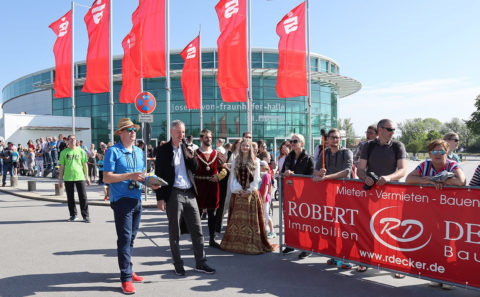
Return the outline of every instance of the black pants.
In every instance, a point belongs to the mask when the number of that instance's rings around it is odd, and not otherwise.
[[[70,216],[77,216],[77,211],[75,203],[74,194],[74,188],[76,185],[79,200],[80,204],[80,208],[82,217],[85,218],[89,217],[88,204],[87,196],[85,186],[85,181],[65,181],[65,188],[67,196],[68,206]]]
[[[183,267],[183,260],[181,259],[179,242],[180,232],[180,222],[182,217],[183,217],[191,236],[195,259],[197,265],[199,265],[206,261],[204,250],[204,240],[201,225],[200,216],[196,199],[194,194],[191,190],[184,191],[173,188],[166,206],[166,210],[168,221],[169,236],[170,248],[172,253],[172,257],[175,267]]]

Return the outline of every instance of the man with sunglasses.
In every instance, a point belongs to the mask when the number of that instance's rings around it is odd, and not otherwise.
[[[378,138],[368,142],[363,146],[359,162],[357,168],[357,177],[362,180],[369,186],[377,185],[382,186],[391,181],[397,181],[406,175],[406,153],[405,146],[400,142],[392,139],[395,131],[394,123],[388,119],[383,119],[378,122],[377,127]],[[358,272],[364,272],[368,268],[364,266],[359,266],[357,269]],[[371,176],[376,175],[379,179],[375,182]],[[400,278],[405,276],[396,273],[395,277]]]
[[[139,228],[142,211],[141,186],[141,182],[145,181],[144,173],[145,167],[144,153],[139,147],[135,146],[136,136],[139,126],[135,124],[128,118],[121,118],[118,123],[118,128],[114,133],[120,137],[120,141],[106,151],[104,158],[104,175],[103,179],[105,183],[109,184],[110,190],[110,203],[114,213],[115,224],[117,236],[117,253],[122,289],[125,294],[132,294],[136,292],[132,282],[143,282],[143,277],[137,275],[132,269],[131,254],[133,250],[133,243]],[[155,190],[159,187],[151,187]]]
[[[76,139],[75,135],[68,135],[68,147],[64,149],[60,155],[59,162],[59,187],[62,188],[64,182],[67,196],[68,207],[70,215],[68,221],[72,222],[77,220],[77,211],[74,196],[74,189],[76,186],[80,205],[81,214],[85,223],[90,223],[87,196],[85,184],[90,185],[90,181],[87,172],[88,172],[87,165],[87,155],[81,148],[76,146]]]

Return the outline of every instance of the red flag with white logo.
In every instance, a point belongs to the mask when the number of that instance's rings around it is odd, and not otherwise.
[[[95,0],[91,7],[84,18],[87,28],[89,39],[89,43],[87,55],[87,69],[86,78],[82,92],[91,93],[101,93],[110,91],[109,42],[110,0]]]
[[[303,96],[308,96],[308,85],[306,59],[305,17],[305,1],[291,11],[277,24],[276,31],[280,38],[278,46],[279,50],[279,62],[276,88],[277,96],[280,98]]]
[[[183,92],[185,99],[186,104],[188,109],[200,109],[200,75],[199,42],[200,37],[199,36],[196,38],[184,48],[180,55],[184,60],[184,66],[182,72],[181,79],[181,83]]]
[[[248,86],[247,44],[246,24],[247,20],[246,13],[246,0],[220,0],[215,8],[219,19],[220,29],[221,33],[217,41],[218,53],[218,66],[217,81],[220,88],[223,101],[228,102],[247,102],[246,90]]]
[[[132,32],[134,32],[137,38],[137,44],[132,50],[132,57],[139,72],[141,77],[150,78],[165,76],[166,72],[165,61],[165,0],[140,0],[139,5],[132,15],[132,21],[133,25]]]
[[[140,76],[136,68],[133,60],[131,54],[132,54],[132,50],[136,45],[136,38],[134,33],[130,32],[123,40],[122,45],[124,52],[122,63],[122,86],[119,99],[120,103],[134,103],[136,95],[140,93],[141,89],[140,80]]]
[[[72,14],[71,10],[61,18],[50,25],[49,27],[53,30],[57,37],[53,50],[55,57],[55,75],[54,88],[55,92],[54,97],[59,98],[72,97],[72,34],[71,30],[72,26]]]

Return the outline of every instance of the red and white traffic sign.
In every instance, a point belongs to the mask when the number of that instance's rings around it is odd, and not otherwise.
[[[156,106],[156,102],[155,98],[151,93],[147,92],[143,92],[139,94],[138,94],[135,99],[135,105],[137,109],[140,113],[147,114],[151,113],[155,110]]]

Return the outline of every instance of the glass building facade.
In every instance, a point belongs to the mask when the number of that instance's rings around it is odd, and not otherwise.
[[[287,138],[294,132],[308,137],[308,97],[278,98],[276,94],[276,72],[278,65],[278,54],[277,50],[253,49],[252,53],[253,139],[265,139],[272,149],[274,138]],[[243,132],[247,130],[247,115],[245,103],[227,103],[222,101],[216,77],[217,53],[215,49],[204,49],[202,53],[203,82],[203,128],[212,130],[216,137],[231,138],[240,137]],[[320,130],[336,127],[337,119],[337,101],[341,97],[342,80],[350,80],[350,94],[358,91],[362,85],[356,81],[339,75],[339,67],[333,60],[317,54],[311,54],[312,83],[311,87],[312,135],[314,139],[321,137]],[[92,142],[109,141],[110,125],[109,93],[91,94],[82,92],[82,83],[86,74],[86,66],[84,62],[75,64],[76,87],[75,88],[76,116],[91,117]],[[3,89],[2,104],[25,94],[41,90],[52,89],[52,115],[71,116],[71,98],[53,98],[53,85],[54,69],[49,69],[16,80]],[[186,133],[198,136],[200,131],[200,114],[198,110],[188,110],[185,104],[180,79],[183,62],[179,52],[171,52],[171,120],[179,119],[186,123]],[[153,79],[144,79],[144,91],[149,91],[156,97],[157,105],[154,115],[155,122],[151,124],[152,130],[152,137],[159,141],[165,140],[167,135],[165,78],[155,78]],[[129,117],[136,121],[139,116],[134,104],[119,104],[120,80],[114,81],[114,119],[115,125],[121,117]],[[114,74],[121,74],[121,57],[114,57]],[[140,133],[136,138],[142,138]]]

